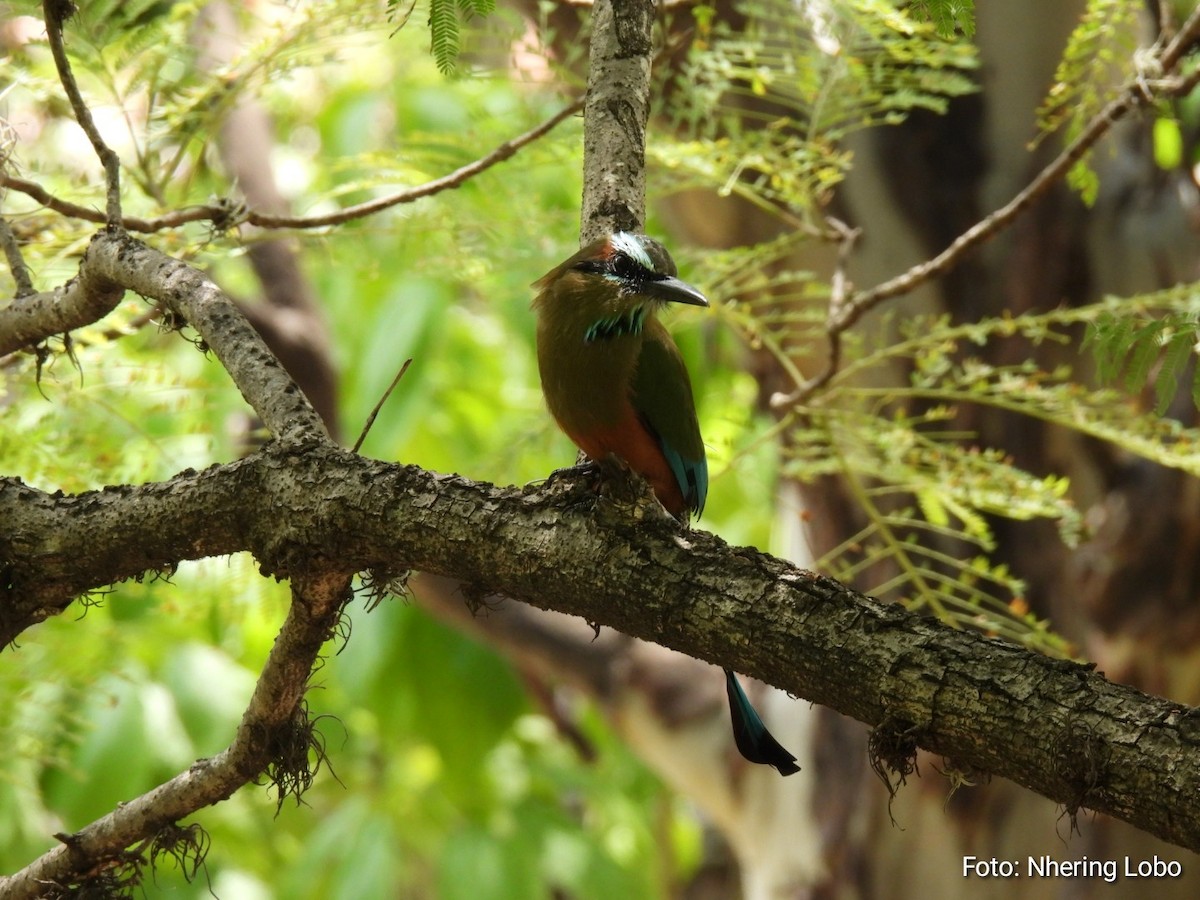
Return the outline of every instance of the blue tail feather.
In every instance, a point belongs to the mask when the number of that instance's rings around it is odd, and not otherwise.
[[[667,442],[660,438],[660,446],[688,507],[695,512],[697,518],[702,514],[706,499],[708,486],[708,475],[706,459],[694,460],[686,459]]]
[[[774,766],[784,777],[800,770],[793,755],[777,742],[767,729],[732,671],[725,668],[726,684],[735,742],[741,755],[751,762]]]

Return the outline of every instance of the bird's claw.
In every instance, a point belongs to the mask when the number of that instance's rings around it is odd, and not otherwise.
[[[600,467],[598,463],[589,459],[571,466],[555,469],[547,476],[543,483],[544,488],[548,489],[552,487],[556,481],[564,478],[573,480],[580,479],[594,479],[600,475]]]

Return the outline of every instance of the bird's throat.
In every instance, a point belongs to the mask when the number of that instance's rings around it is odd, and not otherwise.
[[[641,335],[648,311],[646,306],[642,305],[633,307],[627,311],[595,321],[584,330],[584,344],[607,341],[617,337]]]

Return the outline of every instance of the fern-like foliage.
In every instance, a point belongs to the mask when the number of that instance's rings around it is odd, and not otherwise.
[[[485,16],[493,12],[495,7],[495,0],[429,0],[428,22],[431,38],[431,51],[439,71],[448,76],[456,75],[460,51],[462,25],[476,16]],[[394,1],[389,3],[389,9],[396,5]]]
[[[944,112],[948,99],[976,90],[972,73],[977,64],[972,45],[940,37],[934,27],[881,0],[851,0],[847,3],[806,5],[802,16],[785,0],[743,0],[737,9],[749,22],[736,32],[727,23],[703,21],[703,39],[695,41],[682,78],[687,90],[665,92],[669,98],[663,111],[690,140],[682,145],[653,144],[648,148],[664,175],[682,187],[702,182],[756,201],[806,214],[825,201],[850,165],[851,157],[836,144],[852,132],[877,125],[898,123],[915,108]]]
[[[974,0],[914,0],[910,5],[911,14],[918,19],[932,22],[938,33],[944,37],[950,37],[960,32],[968,38],[973,36],[975,27],[974,16]]]
[[[347,0],[332,0],[324,4],[300,4],[288,15],[260,21],[242,9],[245,43],[227,64],[201,71],[191,37],[197,3],[87,3],[67,23],[67,43],[81,91],[93,108],[122,110],[124,115],[105,117],[100,126],[108,142],[121,149],[124,212],[137,216],[154,216],[184,206],[212,201],[215,188],[226,193],[228,185],[214,185],[208,163],[208,144],[232,108],[246,95],[288,89],[289,77],[342,54],[371,29],[386,35],[381,11]],[[8,72],[17,84],[20,104],[52,120],[61,117],[61,87],[52,66],[38,55],[17,53],[10,58]],[[53,162],[37,169],[45,188],[82,204],[102,207],[103,183],[98,177],[88,177],[83,188],[77,171],[68,166],[59,171]],[[92,232],[92,224],[53,216],[48,229],[28,234],[49,255],[67,259]],[[209,237],[198,228],[195,235],[166,231],[159,246],[166,252],[182,253],[192,237]],[[77,166],[97,165],[87,154],[78,154]],[[22,234],[35,223],[23,217],[16,224]],[[24,148],[16,146],[18,164]]]
[[[1080,539],[1084,523],[1069,497],[1066,478],[1032,474],[958,425],[963,410],[981,406],[1033,418],[1104,441],[1159,464],[1200,476],[1200,431],[1160,415],[1123,390],[1086,386],[1084,376],[1065,364],[1047,371],[1031,360],[998,366],[971,350],[1000,341],[1075,343],[1080,325],[1088,327],[1102,371],[1136,389],[1152,378],[1161,411],[1190,363],[1200,331],[1200,285],[1191,285],[1144,296],[966,324],[952,324],[948,318],[913,317],[898,326],[901,337],[875,349],[854,338],[847,343],[847,361],[825,392],[788,416],[781,429],[787,433],[785,472],[803,481],[839,475],[867,524],[817,561],[820,568],[843,579],[868,577],[871,591],[928,611],[951,623],[978,627],[1056,654],[1070,649],[1027,610],[1021,580],[989,558],[995,548],[991,523],[996,519],[1052,521],[1068,545]],[[813,348],[825,303],[815,281],[800,273],[743,278],[729,259],[717,258],[716,284],[736,294],[743,286],[764,292],[765,300],[732,300],[721,311],[753,346],[776,357],[782,369],[801,381],[804,352]],[[871,375],[901,360],[910,373],[906,385],[873,386]],[[769,257],[756,256],[756,264],[772,268]]]
[[[825,388],[780,423],[786,473],[803,481],[835,476],[851,495],[863,520],[859,530],[818,560],[819,567],[958,625],[978,627],[1056,654],[1070,649],[1029,612],[1020,578],[994,560],[996,520],[1052,521],[1067,544],[1080,540],[1084,527],[1064,477],[1029,472],[964,426],[981,406],[1045,422],[1111,443],[1160,464],[1200,475],[1200,433],[1160,416],[1126,392],[1095,386],[1067,365],[1045,370],[1032,360],[998,366],[976,348],[1008,340],[1075,344],[1082,325],[1092,329],[1092,341],[1134,388],[1153,378],[1161,411],[1189,364],[1200,316],[1178,293],[956,325],[944,318],[912,317],[878,343],[859,333],[843,335],[841,368]],[[768,354],[789,381],[799,385],[819,367],[829,298],[828,284],[791,264],[797,242],[821,227],[819,212],[852,163],[843,140],[857,129],[897,123],[913,110],[943,111],[949,99],[973,89],[974,50],[961,38],[970,4],[894,4],[869,0],[809,5],[786,16],[778,0],[748,0],[739,8],[751,24],[735,34],[713,17],[700,17],[685,90],[667,94],[667,108],[683,140],[650,144],[660,181],[677,188],[702,186],[737,195],[801,228],[767,244],[705,256],[698,279],[724,301],[718,314],[758,352]],[[1104,101],[1105,86],[1121,79],[1133,47],[1135,3],[1092,0],[1058,74],[1063,83],[1043,110],[1042,127],[1073,134]],[[908,372],[905,384],[884,374]]]
[[[1195,365],[1200,339],[1200,284],[1187,284],[1125,301],[1110,301],[1103,313],[1090,323],[1084,347],[1090,347],[1096,360],[1100,377],[1107,382],[1122,381],[1126,391],[1138,391],[1149,384],[1154,388],[1156,414],[1164,415],[1184,378],[1190,380],[1193,402],[1200,408],[1200,367]]]
[[[1054,76],[1054,81],[1037,114],[1037,125],[1043,136],[1063,129],[1065,141],[1072,141],[1104,104],[1108,88],[1131,76],[1138,33],[1138,16],[1143,4],[1134,0],[1088,0],[1087,6],[1071,36]],[[1090,151],[1071,168],[1067,182],[1077,190],[1088,205],[1094,204],[1099,188],[1098,178],[1091,164]]]
[[[872,593],[904,601],[912,609],[924,609],[951,623],[981,626],[1015,640],[1025,640],[1034,624],[1022,602],[1024,584],[1005,567],[988,561],[996,546],[990,522],[994,516],[1017,520],[1048,519],[1057,523],[1066,540],[1075,541],[1082,525],[1067,495],[1068,482],[1063,478],[1034,476],[956,425],[962,408],[981,394],[979,363],[958,366],[952,361],[956,343],[930,321],[916,321],[927,333],[913,339],[907,349],[938,373],[931,388],[920,368],[909,386],[878,388],[842,384],[819,404],[803,412],[806,424],[794,433],[796,451],[786,469],[802,481],[833,472],[841,474],[867,523],[859,533],[824,555],[820,563],[843,579],[873,573]],[[862,355],[858,362],[875,368],[890,353]],[[1049,632],[1039,622],[1033,631],[1043,636]],[[957,380],[950,370],[961,367]]]

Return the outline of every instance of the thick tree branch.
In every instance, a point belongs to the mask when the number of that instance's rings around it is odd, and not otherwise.
[[[101,232],[93,239],[80,265],[80,274],[65,286],[52,292],[19,299],[0,311],[0,356],[50,336],[100,319],[119,302],[126,288],[159,303],[196,329],[207,348],[215,353],[249,404],[271,432],[280,439],[325,438],[325,430],[318,415],[232,301],[205,274],[122,233]]]
[[[1090,670],[910,615],[752,549],[729,547],[711,534],[682,531],[653,501],[628,502],[567,485],[552,492],[491,487],[418,469],[367,460],[332,446],[313,411],[233,305],[203,274],[122,235],[104,234],[92,241],[77,278],[57,293],[30,298],[24,314],[0,318],[0,351],[53,335],[58,304],[97,318],[128,289],[153,299],[193,325],[277,439],[248,459],[150,485],[114,487],[72,496],[42,492],[12,479],[0,479],[0,640],[7,642],[88,592],[192,559],[245,550],[254,554],[264,573],[293,580],[293,607],[231,748],[97,821],[0,886],[0,896],[35,896],[47,883],[69,886],[95,863],[233,791],[279,758],[272,737],[297,724],[305,681],[344,601],[351,572],[415,570],[456,578],[481,595],[499,593],[583,618],[758,677],[877,727],[875,747],[885,769],[903,773],[918,745],[948,757],[958,766],[1003,775],[1075,810],[1085,807],[1110,813],[1182,846],[1200,849],[1200,717],[1196,711],[1109,682]],[[584,210],[585,227],[640,227],[642,214],[624,189]],[[646,91],[629,88],[624,98],[588,111],[644,129],[645,114],[623,105]],[[643,47],[629,32],[624,50],[636,71]],[[624,156],[634,177],[642,178],[640,162]],[[639,145],[643,136],[634,128],[627,142]]]
[[[299,242],[288,235],[269,234],[252,226],[248,228],[247,258],[257,277],[261,292],[259,302],[242,302],[243,312],[319,413],[334,441],[340,437],[337,409],[338,376],[332,361],[331,336],[316,291],[302,264]],[[230,180],[246,205],[273,215],[289,215],[292,209],[276,183],[272,151],[275,144],[274,124],[258,99],[244,96],[234,100],[219,129],[215,144]],[[210,0],[200,12],[190,34],[198,50],[198,66],[210,78],[233,61],[243,38],[238,17],[227,1]]]
[[[904,612],[749,548],[733,548],[707,533],[683,531],[653,503],[628,504],[602,497],[590,512],[578,505],[587,488],[552,492],[490,487],[417,469],[366,460],[322,443],[300,452],[278,443],[239,463],[181,475],[166,484],[65,496],[45,494],[10,479],[0,482],[0,565],[6,640],[29,621],[27,609],[62,610],[72,594],[142,573],[147,558],[159,564],[248,548],[267,574],[415,569],[457,578],[476,587],[584,618],[756,677],[877,727],[885,763],[901,770],[918,745],[975,769],[1007,777],[1066,806],[1106,812],[1181,846],[1200,850],[1200,712],[1114,683],[1081,665],[1057,660]]]
[[[65,285],[51,291],[21,295],[7,305],[0,306],[0,357],[38,343],[49,337],[97,322],[113,310],[125,293],[120,286],[105,279],[97,271],[81,268],[80,274]]]

